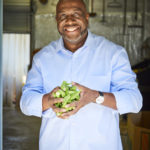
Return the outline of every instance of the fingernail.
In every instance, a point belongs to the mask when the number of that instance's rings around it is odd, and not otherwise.
[[[74,83],[76,82],[72,81],[72,85],[76,84]]]

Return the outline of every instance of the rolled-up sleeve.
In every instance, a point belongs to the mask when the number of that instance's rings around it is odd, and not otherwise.
[[[30,115],[41,117],[42,115],[42,98],[44,94],[43,83],[43,81],[40,69],[39,68],[33,59],[32,67],[28,74],[27,79],[27,81],[24,87],[23,86],[22,94],[20,102],[20,107],[22,112],[27,115],[32,116]]]
[[[115,55],[114,56],[112,60],[112,74],[111,87],[111,91],[114,95],[116,99],[117,109],[118,107],[118,112],[121,114],[129,113],[131,112],[135,113],[139,112],[142,106],[142,97],[140,92],[138,88],[138,85],[136,81],[136,77],[135,73],[131,70],[131,68],[126,51],[123,48],[120,52]]]

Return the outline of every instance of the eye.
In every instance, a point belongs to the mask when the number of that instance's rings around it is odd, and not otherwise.
[[[76,12],[76,13],[73,14],[74,17],[79,18],[81,17],[81,14],[80,14]]]
[[[62,14],[58,16],[59,20],[61,20],[61,21],[65,19],[66,17],[66,15],[64,14]]]
[[[77,13],[74,13],[75,18],[76,17],[77,17],[81,16]]]

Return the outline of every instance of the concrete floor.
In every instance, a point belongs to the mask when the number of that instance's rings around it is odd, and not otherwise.
[[[38,140],[40,125],[40,118],[33,117],[29,117],[24,115],[18,110],[14,108],[6,107],[4,107],[3,110],[3,150],[38,150]]]
[[[3,150],[38,150],[38,141],[40,126],[40,122],[41,122],[40,118],[34,117],[29,117],[24,115],[18,110],[16,108],[4,107],[3,110]],[[126,124],[126,122],[125,121],[121,121],[120,127],[121,129],[121,135],[123,143],[124,150],[130,150],[129,148],[127,131]]]

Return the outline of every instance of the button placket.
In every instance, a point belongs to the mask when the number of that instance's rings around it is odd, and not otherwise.
[[[72,81],[76,81],[76,58],[74,54],[72,57]]]

